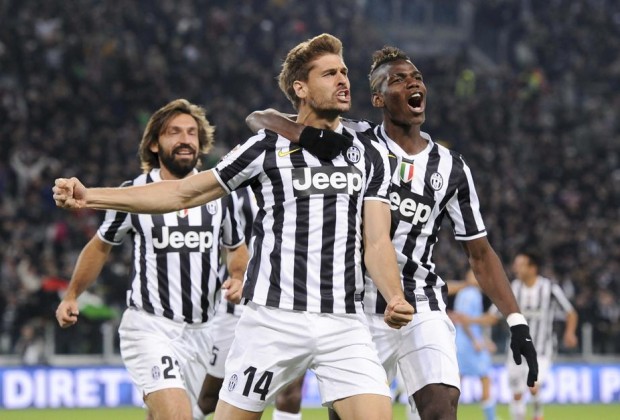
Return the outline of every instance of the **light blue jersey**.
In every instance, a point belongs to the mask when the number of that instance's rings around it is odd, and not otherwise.
[[[491,366],[491,358],[488,350],[485,348],[479,351],[475,349],[474,343],[466,333],[462,325],[456,325],[456,334],[457,356],[459,367],[462,375],[471,376],[488,376]],[[456,295],[454,309],[457,312],[462,313],[472,318],[481,316],[483,312],[483,301],[482,294],[478,288],[473,286],[467,286]],[[477,342],[483,345],[485,339],[482,326],[475,324],[470,324],[469,327],[471,333]]]

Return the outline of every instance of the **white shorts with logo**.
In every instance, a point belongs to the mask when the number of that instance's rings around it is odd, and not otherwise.
[[[525,359],[522,355],[522,361],[521,365],[517,365],[514,361],[512,353],[509,347],[506,367],[508,376],[509,388],[513,394],[524,394],[530,389],[527,385],[527,377],[529,369]],[[551,361],[549,357],[539,355],[537,358],[538,364],[538,377],[537,384],[541,385],[548,376],[551,366]]]
[[[381,314],[367,314],[368,324],[381,361],[391,382],[395,378],[398,367],[405,384],[405,388],[409,397],[428,384],[443,383],[460,389],[460,378],[458,364],[456,355],[455,330],[454,326],[446,313],[439,311],[415,313],[412,321],[406,326],[398,330],[393,329],[386,325]]]
[[[226,370],[220,398],[230,404],[247,411],[260,412],[274,400],[279,391],[291,382],[304,374],[307,369],[311,369],[317,377],[323,405],[331,406],[334,401],[359,394],[376,394],[390,397],[390,392],[385,372],[379,361],[363,314],[325,314],[286,310],[258,305],[250,302],[245,308],[235,332],[235,338],[226,363]]]
[[[225,371],[225,363],[234,338],[236,326],[241,317],[224,311],[220,311],[221,306],[211,322],[213,334],[213,345],[211,349],[212,358],[209,360],[208,374],[216,378],[223,378]]]
[[[196,325],[176,322],[159,316],[155,316],[129,307],[123,314],[119,328],[121,356],[132,381],[145,396],[155,391],[171,388],[181,388],[187,391],[193,408],[195,406],[209,365],[213,343],[211,336],[211,326],[205,323]]]

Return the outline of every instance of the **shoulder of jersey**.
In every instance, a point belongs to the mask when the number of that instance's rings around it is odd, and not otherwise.
[[[354,132],[356,138],[363,143],[369,143],[376,140],[374,136],[364,131],[355,131],[351,129],[344,128],[347,130],[349,130],[349,132]]]
[[[119,187],[125,187],[132,186],[134,184],[134,180],[127,180],[123,182],[122,182]]]

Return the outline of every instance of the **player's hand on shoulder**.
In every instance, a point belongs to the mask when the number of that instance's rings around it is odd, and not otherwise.
[[[299,144],[305,149],[322,160],[334,160],[340,153],[344,153],[352,144],[352,140],[345,136],[334,131],[307,126],[303,130],[299,139]]]
[[[408,324],[413,319],[413,315],[415,311],[412,305],[405,300],[403,296],[394,296],[387,305],[384,315],[384,319],[388,326],[398,329]]]
[[[69,209],[75,209],[84,208],[86,201],[86,195],[87,189],[77,178],[73,177],[71,178],[57,178],[52,189],[53,193],[53,199],[58,207]]]

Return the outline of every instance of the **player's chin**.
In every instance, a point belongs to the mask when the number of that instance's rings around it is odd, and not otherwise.
[[[342,112],[346,112],[350,111],[351,107],[351,102],[342,102],[338,104],[338,111]]]
[[[350,111],[351,107],[351,101],[339,100],[334,103],[333,103],[326,109],[324,110],[328,113],[332,113],[339,114]]]

